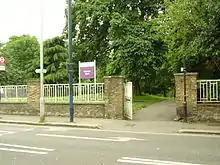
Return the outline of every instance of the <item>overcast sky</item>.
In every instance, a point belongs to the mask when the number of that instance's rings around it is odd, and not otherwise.
[[[6,42],[10,36],[14,35],[18,35],[29,34],[35,36],[39,38],[40,34],[40,0],[0,0],[0,41]],[[61,34],[65,24],[64,12],[65,8],[66,2],[65,0],[43,0],[44,28],[44,39],[51,38]]]

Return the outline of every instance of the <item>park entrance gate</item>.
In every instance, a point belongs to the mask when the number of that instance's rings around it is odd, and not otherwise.
[[[132,120],[133,118],[132,103],[132,82],[126,82],[124,85],[124,90],[125,94],[124,97],[125,95],[124,99],[125,97],[124,106],[124,117],[127,119]]]

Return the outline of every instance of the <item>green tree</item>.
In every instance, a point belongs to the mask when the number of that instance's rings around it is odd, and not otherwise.
[[[48,83],[67,83],[68,81],[68,73],[67,69],[68,57],[66,45],[63,37],[58,36],[51,39],[46,40],[44,43],[44,67],[47,71],[47,73],[45,75],[45,82]]]
[[[207,78],[212,78],[219,77],[220,65],[220,56],[219,52],[220,48],[220,22],[219,24],[220,16],[220,0],[176,0],[173,1],[167,0],[165,4],[165,10],[164,14],[161,14],[160,18],[157,20],[160,27],[158,31],[164,38],[165,41],[168,45],[169,50],[168,55],[168,59],[170,67],[173,72],[178,72],[183,64],[184,59],[185,59],[188,72],[189,71],[196,71],[200,73],[200,77]]]
[[[21,36],[14,36],[10,37],[8,42],[6,43],[5,44],[2,50],[2,54],[6,57],[6,71],[1,74],[1,84],[26,84],[28,79],[31,78],[32,73],[30,72],[34,72],[32,65],[33,61],[37,59],[37,57],[39,50],[39,46],[38,42],[36,38],[28,35],[23,35]]]
[[[77,66],[78,61],[91,61],[95,59],[97,60],[98,68],[102,74],[111,74],[124,75],[128,80],[133,81],[136,90],[135,94],[140,94],[140,85],[144,82],[146,83],[151,80],[156,73],[158,66],[162,65],[161,61],[163,57],[165,49],[164,43],[156,36],[152,28],[150,18],[155,18],[158,14],[158,10],[162,1],[160,0],[128,0],[124,1],[116,0],[93,0],[89,1],[81,0],[77,0],[73,6],[73,39],[74,43],[73,47],[74,49],[73,57],[75,62],[75,66]],[[79,74],[76,71],[75,75]]]

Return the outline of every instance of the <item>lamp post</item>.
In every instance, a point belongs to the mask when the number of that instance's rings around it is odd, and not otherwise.
[[[184,63],[183,61],[184,65],[183,69],[184,77],[184,83],[183,81],[184,87],[184,93],[183,91],[184,97],[184,103],[183,107],[184,111],[184,122],[187,122],[187,116],[188,116],[187,112],[188,114],[187,109],[187,103],[186,88],[186,63],[185,54],[184,56]]]
[[[41,0],[40,3],[40,13],[41,17],[40,19],[41,23],[39,24],[41,24],[40,31],[41,29],[40,36],[40,122],[44,122],[45,120],[45,114],[44,97],[44,74],[43,57],[43,0]]]
[[[73,64],[72,59],[72,0],[68,0],[68,47],[69,63],[68,69],[69,75],[69,110],[70,118],[70,122],[73,122],[74,118],[74,114],[73,97],[73,75],[72,75],[73,73],[72,62]]]

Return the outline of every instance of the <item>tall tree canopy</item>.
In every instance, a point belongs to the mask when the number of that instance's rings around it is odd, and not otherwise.
[[[149,82],[156,73],[157,69],[161,66],[165,49],[164,44],[155,34],[155,32],[152,28],[152,24],[150,20],[158,15],[158,9],[160,8],[161,0],[129,0],[125,1],[115,0],[93,0],[89,1],[81,0],[77,0],[73,6],[73,30],[74,46],[73,44],[75,66],[80,61],[90,61],[96,59],[99,70],[106,74],[116,75],[124,75],[128,80],[133,81],[137,94],[140,94],[140,84],[144,82]]]
[[[32,75],[32,74],[36,68],[35,69],[32,67],[33,61],[37,58],[39,50],[39,46],[38,42],[36,38],[28,35],[23,35],[21,36],[14,36],[10,37],[8,42],[4,44],[4,46],[1,51],[2,53],[6,58],[6,71],[1,73],[1,78],[0,80],[1,84],[26,84],[28,78],[29,79]]]
[[[179,71],[185,57],[188,71],[196,71],[200,73],[200,77],[207,78],[214,78],[220,76],[220,20],[220,1],[218,0],[166,0],[165,7],[165,11],[157,21],[160,26],[158,32],[164,37],[165,41],[168,45],[169,50],[168,57],[173,72]]]
[[[67,67],[68,57],[66,44],[63,37],[60,37],[58,36],[51,39],[46,40],[44,43],[44,67],[47,71],[47,73],[45,75],[45,82],[48,83],[67,83],[68,81],[68,76]]]

